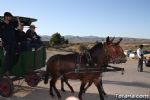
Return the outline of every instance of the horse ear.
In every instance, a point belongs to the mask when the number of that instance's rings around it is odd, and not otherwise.
[[[114,37],[110,40],[110,42],[114,42],[112,41],[116,38]]]
[[[109,35],[106,39],[107,44],[110,40],[109,39]]]
[[[122,38],[120,38],[118,42],[114,43],[117,45],[124,39]]]

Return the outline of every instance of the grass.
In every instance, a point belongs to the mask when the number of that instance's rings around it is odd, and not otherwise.
[[[129,50],[129,49],[133,50],[137,50],[138,49],[140,44],[134,43],[130,43],[132,44],[121,44],[121,47],[125,50]],[[150,51],[150,45],[145,45],[143,49],[147,51]]]
[[[81,47],[85,48],[83,47],[90,48],[95,44],[93,43],[72,43],[67,45],[62,45],[54,47],[49,47],[48,50],[51,51],[51,50],[54,51],[61,51],[76,52],[81,52],[79,51],[83,48]],[[120,45],[123,49],[124,50],[130,50],[128,49],[133,50],[137,50],[137,49],[140,44],[141,43],[121,43]],[[146,45],[145,47],[144,45],[144,50],[149,51],[150,51],[150,45]]]

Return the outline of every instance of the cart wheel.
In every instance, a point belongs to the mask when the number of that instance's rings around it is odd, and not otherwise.
[[[12,80],[8,78],[0,78],[0,95],[4,97],[8,97],[12,96],[14,88],[14,86]]]
[[[40,77],[35,73],[37,72],[30,72],[25,76],[25,80],[29,86],[34,87],[36,87],[38,84],[40,80]]]

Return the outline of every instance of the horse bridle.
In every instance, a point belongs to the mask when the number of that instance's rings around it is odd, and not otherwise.
[[[105,61],[106,63],[109,62],[110,58],[108,54],[108,50],[107,49],[106,44],[103,44],[104,52],[106,56],[105,57]]]

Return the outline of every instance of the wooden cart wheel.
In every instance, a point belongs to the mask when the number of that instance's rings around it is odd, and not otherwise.
[[[37,72],[30,72],[25,76],[25,80],[29,86],[34,87],[36,87],[38,84],[40,80],[40,77],[35,73]]]
[[[12,80],[8,78],[0,78],[0,95],[4,97],[8,97],[12,96],[14,90],[14,86]]]

